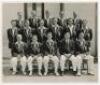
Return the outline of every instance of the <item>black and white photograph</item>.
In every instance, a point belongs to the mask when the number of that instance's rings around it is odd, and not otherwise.
[[[82,2],[76,3],[53,2],[53,3],[48,2],[44,2],[36,3],[38,2],[22,3],[10,3],[4,2],[6,3],[2,3],[2,36],[3,46],[2,44],[3,49],[2,66],[3,76],[2,80],[5,84],[7,82],[14,83],[12,82],[18,83],[22,82],[26,83],[43,82],[91,82],[97,82],[98,80],[98,57],[97,32],[97,17],[98,19],[97,9],[98,3],[94,2],[90,3],[89,2],[83,3]]]

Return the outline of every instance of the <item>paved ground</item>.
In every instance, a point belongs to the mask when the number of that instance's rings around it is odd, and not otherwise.
[[[13,76],[12,74],[11,76],[11,70],[8,69],[10,69],[9,66],[9,61],[7,60],[8,61],[4,61],[3,64],[3,75],[4,73],[2,80],[3,78],[3,82],[27,82],[25,83],[29,82],[27,83],[32,82],[97,82],[98,78],[97,65],[96,63],[95,66],[95,75],[94,76],[88,75],[86,75],[86,71],[81,72],[83,73],[82,76],[78,77],[79,76],[74,76],[73,77],[72,72],[65,72],[67,73],[63,76],[54,76],[52,73],[47,76],[41,76],[43,77],[38,76],[35,74],[32,75],[34,76],[27,76],[29,75],[24,76],[19,73],[19,74]]]

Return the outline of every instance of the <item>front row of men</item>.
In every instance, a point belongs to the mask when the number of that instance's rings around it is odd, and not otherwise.
[[[48,31],[47,34],[47,38],[45,42],[41,43],[38,41],[38,37],[37,34],[33,34],[32,37],[32,41],[30,45],[28,47],[27,44],[22,41],[22,37],[23,38],[20,34],[18,35],[17,36],[17,40],[13,46],[13,51],[14,57],[12,57],[11,62],[12,67],[13,69],[13,73],[11,74],[16,74],[17,70],[17,66],[19,63],[20,61],[21,69],[23,74],[26,75],[26,68],[28,65],[29,75],[30,75],[34,74],[32,73],[34,69],[33,68],[33,64],[34,60],[37,61],[38,69],[38,75],[42,76],[40,75],[42,75],[41,69],[42,71],[42,66],[44,66],[44,75],[46,75],[48,74],[49,62],[50,61],[52,61],[54,65],[54,71],[55,75],[59,75],[58,69],[60,66],[61,71],[61,75],[65,74],[64,73],[65,68],[65,64],[67,60],[71,61],[73,69],[73,73],[76,75],[81,75],[81,72],[83,59],[87,59],[88,61],[88,73],[90,74],[94,74],[93,69],[94,71],[94,57],[90,55],[88,51],[86,51],[86,43],[84,39],[84,32],[82,31],[79,32],[78,37],[75,41],[71,40],[70,36],[70,32],[68,31],[67,30],[64,34],[64,38],[60,41],[57,44],[53,39],[53,35],[51,31]],[[27,56],[25,55],[26,53],[28,54]]]

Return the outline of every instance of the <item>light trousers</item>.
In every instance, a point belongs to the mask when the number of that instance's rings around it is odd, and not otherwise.
[[[17,72],[17,67],[20,62],[21,68],[21,70],[24,72],[26,68],[27,62],[26,56],[23,56],[23,57],[19,55],[16,57],[12,57],[11,60],[11,67],[12,67],[14,72]]]
[[[41,70],[42,68],[42,64],[43,60],[42,62],[42,56],[33,56],[35,57],[29,56],[28,59],[27,64],[28,62],[28,70],[31,71],[33,70],[33,64],[34,60],[36,60],[38,65],[38,70]]]
[[[53,61],[55,69],[55,73],[56,72],[58,71],[59,61],[58,57],[57,56],[49,55],[48,56],[44,56],[43,62],[44,64],[45,72],[48,72],[48,64],[50,60]]]
[[[61,55],[60,59],[60,63],[61,71],[64,71],[65,67],[65,64],[67,63],[67,68],[68,66],[69,68],[68,63],[69,62],[65,62],[68,60],[71,54],[64,54],[66,55]]]

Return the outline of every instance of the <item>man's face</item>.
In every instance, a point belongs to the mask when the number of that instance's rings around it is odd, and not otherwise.
[[[55,17],[53,21],[55,25],[56,23],[57,25],[57,19]]]
[[[11,23],[12,27],[15,27],[16,25],[16,21],[12,21]]]
[[[65,40],[70,39],[70,33],[68,32],[64,35],[65,39]]]
[[[79,35],[79,39],[84,39],[84,33],[82,31]]]
[[[20,35],[17,36],[17,41],[22,41],[22,36]]]
[[[60,12],[59,16],[61,17],[59,18],[63,18],[64,17],[64,13],[62,12]]]
[[[51,32],[47,34],[47,39],[52,39],[52,33]]]
[[[40,22],[40,26],[44,26],[44,21],[42,19]]]
[[[85,20],[83,20],[83,26],[86,26],[87,25],[87,21]]]
[[[71,25],[73,24],[73,20],[71,18],[68,20],[68,24]]]
[[[28,19],[25,23],[25,26],[29,26],[29,22]]]
[[[36,42],[38,40],[36,35],[34,35],[32,39],[33,42]]]

